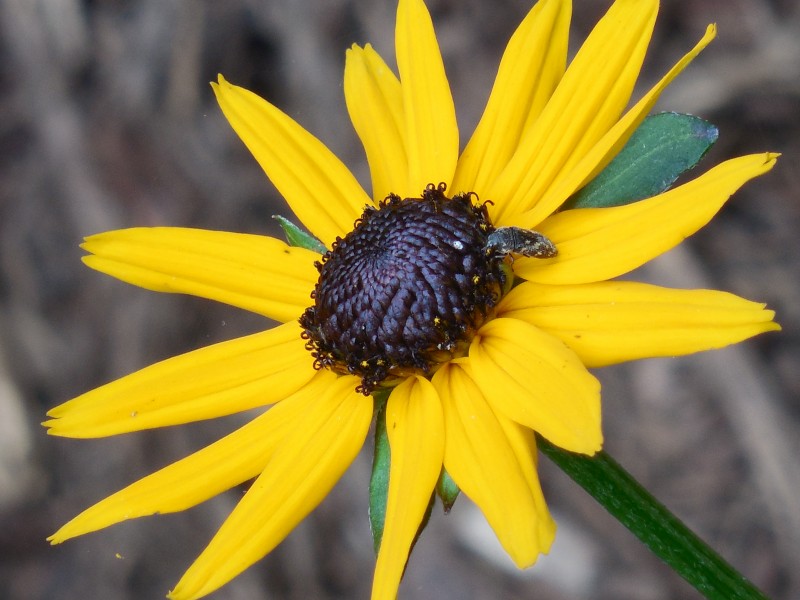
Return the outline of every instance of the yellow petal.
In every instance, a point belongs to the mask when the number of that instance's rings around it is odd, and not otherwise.
[[[514,224],[528,228],[534,228],[557,208],[571,195],[590,180],[611,161],[621,149],[658,100],[662,92],[672,81],[716,36],[716,27],[710,24],[701,40],[633,107],[583,156],[576,154],[565,164],[564,168],[540,201],[530,210],[514,219]]]
[[[458,364],[452,363],[441,368],[434,376],[432,381],[441,398],[445,427],[444,467],[460,488],[482,511],[504,548],[519,567],[524,568],[534,563],[540,553],[548,551],[555,533],[555,524],[550,516],[538,485],[533,456],[528,455],[526,459],[518,454],[508,437],[504,428],[476,385]],[[531,483],[537,488],[538,494],[533,493]]]
[[[344,78],[345,99],[351,120],[365,150],[372,180],[373,199],[377,202],[384,198],[391,192],[405,189],[408,182],[408,161],[405,145],[405,117],[401,87],[398,79],[371,45],[367,44],[363,49],[356,45],[347,51]]]
[[[613,281],[587,284],[550,286],[527,282],[518,286],[503,299],[497,310],[501,316],[523,320],[557,337],[574,350],[586,366],[597,367],[647,357],[682,355],[732,344],[766,331],[781,329],[773,320],[775,312],[764,309],[764,304],[752,302],[729,293],[707,290],[679,290],[632,282]]]
[[[224,115],[294,212],[310,231],[329,247],[336,236],[342,236],[351,230],[354,222],[371,200],[349,170],[324,144],[276,107],[249,91],[229,83],[220,74],[219,82],[211,84]]]
[[[473,340],[465,367],[493,409],[509,418],[538,432],[554,444],[571,451],[592,455],[603,445],[600,424],[600,384],[586,369],[574,352],[557,339],[520,320],[504,318],[497,318],[484,325]]]
[[[525,476],[532,494],[539,518],[535,528],[538,543],[542,553],[548,553],[554,539],[556,531],[556,525],[548,510],[537,473],[538,459],[536,440],[532,430],[511,420],[502,414],[495,412],[495,417],[503,428],[506,438],[520,465],[521,472]]]
[[[444,182],[449,186],[452,180],[458,156],[458,132],[454,105],[441,56],[430,16],[422,0],[400,0],[397,13],[396,34],[396,46],[397,62],[401,80],[406,121],[405,135],[408,158],[409,179],[406,188],[394,191],[403,197],[419,195],[428,183]]]
[[[427,379],[418,376],[407,379],[392,391],[387,403],[386,424],[391,451],[391,462],[385,526],[376,564],[372,594],[372,600],[394,600],[396,595],[413,540],[427,508],[442,467],[444,447],[444,429],[441,405],[436,390]]]
[[[357,455],[367,433],[372,415],[372,399],[354,391],[359,382],[355,377],[345,376],[335,381],[304,411],[289,421],[289,432],[278,445],[262,473],[236,507],[206,548],[184,575],[168,597],[175,599],[200,598],[218,589],[268,553],[290,533],[292,529],[322,501]]]
[[[514,262],[514,271],[523,278],[541,283],[556,284],[584,283],[606,280],[628,272],[672,248],[709,222],[731,195],[747,181],[770,170],[779,155],[766,153],[741,157],[724,162],[696,179],[652,198],[622,206],[597,209],[577,209],[560,212],[545,220],[537,229],[555,243],[558,249],[558,257],[543,260],[522,258]]]
[[[475,191],[480,195],[503,169],[516,149],[525,124],[536,120],[564,73],[567,53],[571,3],[567,0],[543,0],[535,4],[513,35],[506,48],[484,113],[459,160],[452,188],[454,192]]]
[[[531,207],[542,198],[548,188],[568,164],[572,164],[588,152],[616,122],[630,99],[650,39],[658,8],[658,0],[617,0],[593,30],[570,65],[541,115],[524,133],[517,151],[502,174],[486,194],[486,198],[496,202],[498,211],[495,221],[504,224]]]
[[[126,282],[155,291],[190,294],[229,304],[284,322],[295,320],[311,302],[310,295],[318,276],[314,263],[320,256],[308,250],[289,246],[278,240],[264,236],[185,228],[157,227],[127,229],[107,232],[87,237],[82,247],[93,255],[83,258],[88,266]]]
[[[313,410],[318,398],[337,379],[333,373],[327,371],[318,373],[315,379],[295,394],[224,438],[132,484],[92,506],[66,524],[48,539],[53,544],[127,520],[148,515],[170,513],[185,510],[258,475],[264,468],[277,445],[303,417],[305,413]]]
[[[80,438],[98,437],[213,418],[277,402],[306,385],[314,375],[311,358],[300,336],[301,331],[297,323],[288,323],[267,331],[210,346],[168,359],[95,389],[50,410],[47,415],[53,418],[44,424],[52,435]]]

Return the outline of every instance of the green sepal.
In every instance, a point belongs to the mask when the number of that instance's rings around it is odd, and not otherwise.
[[[451,477],[447,471],[443,467],[436,488],[436,493],[440,498],[442,502],[445,514],[449,513],[456,501],[460,493],[460,489]]]
[[[681,174],[694,167],[708,151],[718,138],[718,129],[712,124],[695,116],[670,112],[665,112],[649,116],[642,122],[616,157],[591,181],[567,200],[561,210],[580,208],[601,208],[624,205],[660,194],[669,188]]]
[[[373,394],[375,408],[374,409],[376,419],[375,428],[372,471],[369,486],[369,517],[375,555],[377,556],[379,550],[383,534],[388,496],[389,476],[391,457],[386,424],[386,402],[389,395],[388,391],[380,391]]]
[[[389,394],[389,390],[382,390],[373,394],[376,419],[372,472],[369,487],[369,518],[373,541],[374,553],[378,555],[384,530],[388,497],[389,480],[391,461],[391,454],[386,425],[386,404]],[[415,535],[409,551],[409,555],[430,519],[436,493],[432,493],[425,513]]]
[[[279,215],[274,215],[271,217],[278,222],[283,230],[289,245],[306,249],[322,254],[326,254],[327,250],[324,244],[315,237],[287,219]]]

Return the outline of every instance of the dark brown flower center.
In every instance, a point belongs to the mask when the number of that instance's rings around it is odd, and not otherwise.
[[[465,353],[475,332],[486,320],[502,295],[510,272],[504,266],[505,254],[487,247],[487,238],[495,229],[489,220],[485,204],[474,204],[475,194],[469,193],[446,197],[444,184],[429,184],[419,198],[405,198],[390,194],[377,208],[368,207],[345,238],[337,240],[317,265],[320,275],[312,296],[314,303],[300,318],[316,368],[329,368],[337,372],[354,374],[363,378],[359,390],[368,395],[380,384],[390,385],[400,378],[415,373],[430,375],[439,364]]]

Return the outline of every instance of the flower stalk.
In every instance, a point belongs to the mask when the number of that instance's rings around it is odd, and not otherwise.
[[[655,554],[709,600],[767,600],[765,595],[694,533],[640,484],[603,449],[592,457],[569,452],[556,447],[537,435],[539,449],[647,546]]]

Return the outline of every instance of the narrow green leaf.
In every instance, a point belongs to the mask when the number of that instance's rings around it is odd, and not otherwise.
[[[388,496],[390,461],[390,447],[386,427],[385,410],[388,397],[388,391],[380,391],[373,395],[374,399],[376,420],[374,442],[373,464],[369,487],[369,517],[374,549],[377,557],[383,534]]]
[[[287,239],[287,243],[292,246],[304,248],[322,254],[327,252],[325,245],[312,235],[299,227],[286,218],[279,215],[273,215],[273,217],[281,226]]]
[[[447,471],[443,468],[436,486],[436,493],[440,498],[442,500],[444,512],[449,513],[460,493],[460,489],[451,477]]]
[[[659,194],[669,188],[681,174],[695,166],[702,158],[718,138],[718,130],[714,125],[695,116],[669,112],[649,116],[640,125],[619,153],[593,180],[567,200],[562,209],[611,207],[627,204]]]
[[[715,600],[767,600],[766,596],[699,538],[603,450],[592,457],[571,453],[556,447],[537,434],[537,440],[540,450],[585,490],[651,550],[708,599]]]

